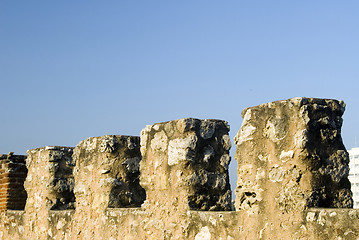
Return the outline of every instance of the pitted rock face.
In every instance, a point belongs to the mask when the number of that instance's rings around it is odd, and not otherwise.
[[[352,207],[353,203],[352,196],[350,189],[350,183],[348,179],[349,167],[349,156],[342,141],[341,134],[342,118],[345,108],[345,103],[341,101],[321,99],[308,99],[307,104],[302,106],[302,113],[309,119],[307,127],[307,141],[306,148],[308,155],[307,159],[310,163],[310,169],[314,172],[313,184],[316,189],[322,189],[324,194],[319,195],[318,205],[308,205],[312,207]],[[337,196],[341,196],[339,202]]]
[[[293,211],[301,211],[309,207],[352,207],[352,202],[348,174],[349,170],[348,163],[348,154],[342,142],[341,136],[342,116],[346,105],[341,101],[325,99],[303,98],[295,98],[287,100],[269,103],[245,109],[242,113],[244,119],[240,130],[235,138],[235,142],[237,146],[236,157],[238,164],[238,179],[236,205],[237,209],[248,209],[248,204],[263,211],[267,207],[276,206],[278,211],[289,213]],[[270,204],[269,198],[275,199],[276,205]],[[259,200],[254,197],[262,193],[263,198]],[[245,198],[253,200],[244,202]],[[245,168],[251,164],[252,168]],[[242,171],[247,169],[248,173]],[[266,170],[261,172],[260,169]]]
[[[140,164],[141,178],[141,185],[146,189],[149,204],[152,201],[161,202],[172,198],[160,199],[160,194],[155,193],[159,190],[166,191],[169,187],[177,189],[178,193],[182,192],[186,199],[182,201],[177,200],[174,202],[187,202],[183,208],[206,210],[231,210],[231,195],[228,172],[228,166],[230,162],[229,151],[231,145],[230,140],[228,135],[229,127],[225,121],[207,119],[203,120],[188,118],[167,122],[154,124],[153,126],[147,126],[141,133],[141,151],[143,155],[143,159]],[[175,199],[177,199],[173,193],[168,193]]]
[[[168,150],[168,165],[172,166],[182,161],[194,161],[195,159],[195,150],[197,142],[197,136],[193,135],[186,138],[177,138],[169,141]]]
[[[208,139],[212,137],[215,131],[215,123],[213,121],[207,120],[203,120],[201,123],[200,132],[200,136],[204,139]]]
[[[123,165],[127,168],[125,169],[130,173],[134,173],[132,174],[139,173],[139,164],[141,160],[141,158],[139,157],[134,157],[132,158],[128,158],[121,164]],[[133,147],[131,150],[134,149]]]
[[[141,150],[144,160],[139,155],[139,138],[135,137],[109,135],[84,140],[74,150],[73,158],[69,158],[62,147],[48,147],[29,151],[27,162],[29,173],[25,184],[29,194],[25,211],[0,211],[0,239],[179,239],[359,239],[359,209],[332,209],[336,207],[351,206],[351,190],[346,186],[348,157],[340,137],[341,115],[344,110],[344,104],[334,100],[296,98],[262,105],[245,110],[243,126],[236,137],[238,168],[238,180],[236,204],[238,211],[205,211],[210,210],[229,210],[231,195],[228,183],[229,148],[231,144],[228,135],[229,128],[225,121],[215,120],[183,119],[147,126],[141,133]],[[49,211],[49,203],[53,198],[51,191],[56,193],[65,192],[73,187],[74,182],[66,178],[53,178],[57,173],[74,166],[75,177],[76,209]],[[7,155],[0,155],[2,177],[6,177],[24,168],[23,160],[21,166],[14,164],[16,156],[11,153]],[[141,206],[136,199],[145,191],[138,184],[139,168],[141,172],[141,185],[147,189],[147,197]],[[3,178],[2,185],[11,188],[13,183]],[[330,206],[331,208],[307,208],[311,206]]]
[[[108,135],[106,135],[100,138],[100,144],[99,148],[100,152],[105,152],[110,153],[115,151],[116,149],[116,138],[112,136]]]
[[[154,139],[152,139],[151,143],[151,147],[153,150],[162,151],[166,151],[168,142],[168,139],[164,131],[155,134]]]
[[[349,165],[348,167],[349,161],[349,156],[347,152],[343,150],[339,150],[334,153],[328,158],[324,160],[324,164],[323,165],[319,170],[319,172],[323,175],[325,175],[330,176],[333,182],[340,183],[341,180],[347,178],[349,174]]]
[[[29,170],[27,181],[25,184],[30,192],[30,196],[36,200],[37,193],[40,192],[42,197],[39,201],[45,201],[47,209],[55,210],[74,209],[75,207],[75,197],[73,192],[75,184],[73,174],[73,169],[75,164],[72,159],[73,148],[69,147],[48,146],[42,148],[34,149],[28,151],[28,157],[27,166]],[[34,188],[34,183],[30,189],[30,182],[35,181],[39,189]],[[46,182],[45,189],[41,189],[41,182],[45,181],[46,178]]]
[[[145,199],[145,191],[139,184],[139,164],[141,160],[139,137],[116,135],[105,135],[105,136],[89,138],[79,143],[75,149],[73,157],[76,162],[75,177],[76,181],[75,194],[77,197],[77,204],[83,208],[86,208],[88,204],[96,206],[100,209],[124,207],[139,207]]]

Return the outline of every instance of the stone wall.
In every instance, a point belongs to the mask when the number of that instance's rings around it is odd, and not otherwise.
[[[318,99],[296,98],[283,101],[279,101],[248,108],[242,112],[243,124],[235,139],[237,147],[235,157],[238,162],[238,178],[236,190],[236,209],[248,213],[247,222],[255,229],[263,229],[262,234],[265,238],[272,237],[285,237],[292,238],[301,231],[303,212],[311,207],[322,208],[352,208],[353,202],[348,179],[349,169],[349,156],[343,144],[341,136],[342,116],[346,105],[340,101],[325,99]]]
[[[96,209],[116,208],[121,207],[140,207],[146,197],[145,191],[139,184],[139,165],[141,160],[140,147],[140,137],[128,136],[105,135],[107,136],[89,138],[79,143],[74,150],[73,158],[76,165],[74,172],[74,176],[77,183],[75,189],[75,193],[77,201],[77,207],[86,207],[89,203],[94,204]]]
[[[140,150],[140,141],[139,137],[129,136],[125,136],[105,135],[107,136],[89,138],[79,143],[74,150],[73,158],[76,163],[74,171],[74,176],[76,185],[74,191],[76,198],[76,210],[72,219],[72,234],[78,239],[109,239],[109,237],[104,237],[106,230],[109,226],[108,217],[105,212],[114,208],[121,208],[140,207],[146,197],[145,191],[139,184],[139,164],[141,159]]]
[[[243,124],[235,139],[238,168],[238,180],[236,190],[235,211],[232,206],[228,172],[230,143],[228,122],[220,120],[203,120],[188,118],[146,126],[139,137],[115,135],[89,138],[79,143],[75,148],[63,147],[45,147],[28,151],[27,166],[29,172],[24,185],[28,195],[25,211],[7,210],[0,213],[0,239],[223,239],[359,239],[359,210],[352,208],[351,190],[348,181],[348,155],[342,142],[340,132],[345,104],[339,100],[296,98],[283,101],[279,101],[245,109],[243,113]]]
[[[75,184],[72,172],[73,172],[74,163],[72,159],[73,148],[69,147],[49,146],[30,150],[27,151],[28,156],[26,162],[28,172],[24,186],[28,195],[28,199],[25,208],[25,213],[23,217],[26,236],[32,239],[45,239],[48,235],[48,230],[51,226],[50,221],[49,223],[50,210],[58,210],[75,209],[75,199],[73,191]]]
[[[231,146],[229,135],[228,136],[229,128],[227,122],[219,120],[203,120],[188,118],[147,126],[141,133],[141,151],[143,158],[140,165],[141,179],[141,184],[146,189],[147,195],[146,204],[167,206],[169,208],[173,206],[178,206],[174,209],[210,210],[223,211],[231,209],[231,192],[229,182],[228,168],[230,161],[229,150]],[[172,198],[175,202],[171,202]]]

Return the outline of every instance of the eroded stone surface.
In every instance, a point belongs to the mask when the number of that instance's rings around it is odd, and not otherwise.
[[[303,98],[296,98],[287,100],[269,103],[245,109],[242,113],[244,119],[241,129],[235,137],[235,142],[237,146],[236,157],[238,164],[238,179],[236,191],[236,210],[244,210],[250,215],[256,214],[259,219],[266,219],[267,224],[271,224],[271,229],[282,229],[284,222],[294,218],[300,219],[302,212],[309,207],[352,207],[352,201],[350,187],[348,179],[348,155],[342,141],[341,136],[342,115],[346,105],[340,101],[325,99]],[[262,233],[265,234],[269,229],[262,220],[253,221],[254,226],[263,229]],[[260,214],[271,212],[270,216]]]
[[[76,210],[72,218],[71,227],[73,231],[69,237],[71,239],[110,239],[115,233],[112,228],[113,224],[108,219],[106,215],[107,209],[138,207],[143,203],[146,197],[145,191],[139,184],[139,165],[141,160],[140,149],[140,138],[135,136],[111,135],[96,137],[92,137],[82,141],[75,147],[73,157],[76,162],[76,166],[74,170],[74,175],[76,184],[74,191],[76,198]]]
[[[298,98],[268,104],[248,109],[245,114],[243,126],[249,130],[242,129],[237,135],[236,142],[241,152],[236,154],[238,161],[237,211],[200,211],[191,209],[207,210],[226,209],[231,192],[227,191],[229,155],[228,127],[225,121],[212,120],[182,119],[148,126],[141,132],[141,150],[146,163],[138,156],[138,138],[108,135],[83,141],[74,149],[76,162],[75,175],[76,209],[51,211],[45,203],[44,192],[49,187],[47,174],[53,174],[61,169],[56,160],[63,157],[63,153],[55,152],[46,158],[32,157],[29,162],[31,173],[28,177],[28,189],[42,189],[30,192],[26,211],[0,211],[0,239],[149,239],[215,239],[222,240],[245,239],[359,239],[359,210],[347,208],[308,208],[312,206],[350,206],[351,192],[345,186],[347,158],[345,148],[341,148],[339,121],[331,121],[337,117],[335,111],[343,112],[342,103],[331,100],[322,100]],[[129,208],[128,191],[123,191],[127,179],[137,179],[125,177],[137,175],[141,169],[141,184],[146,188],[148,195],[141,207]],[[126,204],[115,208],[110,206],[111,192],[119,186],[125,198],[112,198],[125,200]],[[311,112],[307,109],[318,109],[331,117]],[[57,147],[46,147],[41,151],[57,151]],[[326,131],[322,126],[331,126]],[[302,106],[316,104],[321,106]],[[314,116],[320,116],[318,122]]]
[[[143,202],[145,198],[145,190],[139,186],[139,164],[141,160],[140,151],[140,141],[139,137],[116,135],[105,135],[105,136],[89,138],[79,143],[74,150],[73,158],[76,162],[76,167],[74,173],[76,181],[75,193],[77,197],[77,205],[85,207],[89,204],[97,206],[103,209],[109,207],[139,207]]]
[[[27,151],[28,155],[26,165],[29,172],[25,184],[25,188],[29,195],[30,201],[28,202],[34,202],[34,206],[41,205],[42,207],[42,200],[45,204],[47,209],[52,210],[73,209],[75,206],[75,197],[73,191],[75,184],[73,174],[73,169],[75,165],[72,158],[72,154],[73,148],[69,147],[45,147]]]
[[[71,147],[66,147],[52,146],[28,150],[27,153],[28,155],[26,163],[28,170],[27,178],[24,184],[28,197],[25,208],[26,214],[24,217],[26,223],[25,230],[30,233],[29,238],[43,238],[47,237],[47,233],[45,231],[49,226],[48,216],[50,210],[56,210],[75,209],[75,198],[73,190],[75,185],[73,174],[74,162],[72,158],[73,148]]]
[[[281,230],[275,229],[273,225],[264,218],[262,228],[258,229],[249,224],[244,211],[230,212],[219,212],[189,211],[167,225],[164,221],[157,220],[154,214],[139,208],[110,208],[105,211],[103,215],[97,216],[102,225],[95,224],[96,219],[92,219],[94,225],[99,227],[91,229],[90,222],[79,229],[73,225],[75,210],[50,211],[48,217],[49,225],[42,229],[46,236],[37,231],[32,239],[116,239],[120,240],[127,239],[197,239],[220,239],[224,240],[245,239],[307,239],[332,240],[337,239],[356,240],[359,236],[359,210],[349,209],[316,209],[312,208],[304,211],[302,218],[281,223]],[[29,239],[29,234],[24,227],[26,223],[24,219],[25,211],[8,211],[0,213],[0,239]]]
[[[158,123],[152,126],[148,126],[142,130],[141,137],[141,146],[143,157],[140,165],[141,173],[141,185],[145,188],[148,195],[147,202],[164,202],[165,206],[169,202],[175,202],[185,209],[189,208],[203,210],[231,210],[231,195],[228,172],[228,166],[230,161],[229,150],[231,146],[228,134],[229,128],[228,124],[224,121],[207,119],[203,120],[188,118],[162,123]],[[176,188],[178,192],[169,193],[172,188]],[[161,195],[167,195],[164,200]],[[183,194],[180,200],[179,193]]]

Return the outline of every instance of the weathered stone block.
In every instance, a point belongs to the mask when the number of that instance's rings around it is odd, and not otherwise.
[[[231,210],[231,193],[228,172],[228,166],[230,161],[229,150],[231,146],[230,140],[228,135],[229,129],[227,122],[219,120],[202,120],[190,118],[178,120],[154,124],[143,129],[141,133],[141,152],[143,158],[140,165],[140,184],[146,189],[147,199],[145,206],[152,205],[160,205],[165,208],[187,209],[208,210]]]
[[[45,239],[49,236],[46,230],[49,225],[48,218],[50,210],[56,210],[75,209],[75,197],[73,191],[75,183],[74,178],[72,173],[74,165],[72,158],[73,147],[47,146],[41,148],[33,149],[27,151],[28,157],[26,163],[28,170],[28,174],[24,185],[28,195],[28,199],[26,203],[25,210],[26,213],[25,218],[26,226],[25,231],[28,231],[28,239]]]
[[[99,137],[92,137],[82,141],[78,144],[74,150],[73,158],[76,162],[76,166],[74,170],[74,174],[76,185],[74,190],[76,198],[76,212],[74,213],[72,225],[75,232],[73,233],[76,239],[109,239],[105,233],[109,225],[105,212],[115,208],[138,208],[144,202],[146,195],[145,191],[139,184],[139,162],[141,161],[140,148],[140,141],[139,137],[133,136],[111,135],[106,135]],[[83,226],[87,226],[86,230],[82,230]]]
[[[79,143],[74,150],[74,159],[76,163],[74,174],[76,181],[75,193],[77,201],[77,205],[85,208],[89,206],[103,210],[107,208],[130,207],[139,207],[145,199],[145,191],[139,184],[139,164],[141,160],[140,151],[140,137],[115,135],[106,135],[99,137],[91,137]]]
[[[25,188],[29,195],[29,207],[37,206],[41,206],[48,210],[54,210],[73,209],[75,206],[75,198],[73,190],[75,184],[73,174],[74,163],[72,159],[72,154],[73,148],[71,147],[48,146],[27,151],[28,157],[26,164],[29,170],[29,171],[25,184]]]
[[[236,210],[242,210],[261,218],[261,223],[257,220],[256,224],[264,224],[265,220],[269,224],[279,223],[278,217],[290,221],[294,218],[300,219],[301,212],[309,207],[352,207],[353,202],[351,197],[350,184],[347,177],[349,170],[348,166],[349,158],[341,138],[342,115],[346,105],[341,101],[326,99],[304,98],[294,98],[288,100],[269,103],[245,109],[242,113],[244,120],[241,128],[235,138],[237,148],[235,157],[238,162],[238,178],[236,192]]]

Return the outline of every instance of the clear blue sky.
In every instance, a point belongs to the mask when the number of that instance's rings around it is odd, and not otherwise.
[[[301,96],[342,99],[348,104],[344,115],[343,138],[348,149],[355,146],[355,137],[359,137],[359,1],[308,0],[216,1],[204,0],[158,1],[109,0],[105,1],[79,0],[74,1],[2,0],[0,4],[0,153],[25,154],[27,149],[51,145],[75,146],[80,141],[88,137],[110,134],[138,135],[145,125],[187,117],[225,119],[231,126],[231,138],[239,130],[242,120],[240,113],[244,108],[272,101]],[[231,164],[231,174],[235,174],[235,164]],[[232,156],[235,150],[232,146]]]

